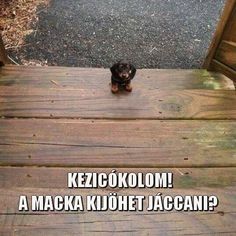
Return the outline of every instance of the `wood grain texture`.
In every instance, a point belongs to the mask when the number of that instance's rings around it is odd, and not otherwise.
[[[222,235],[235,235],[236,231],[235,220],[235,202],[236,186],[222,188],[198,188],[189,190],[185,189],[161,190],[164,195],[169,195],[174,196],[179,195],[183,196],[190,195],[216,195],[219,199],[219,204],[214,212],[178,212],[174,211],[170,212],[147,212],[146,210],[142,212],[82,212],[55,212],[19,213],[17,210],[18,200],[20,195],[25,195],[30,198],[33,195],[58,195],[62,196],[69,195],[81,195],[84,197],[88,195],[107,195],[111,191],[95,190],[80,190],[56,189],[24,188],[4,189],[4,194],[1,194],[0,203],[1,214],[0,217],[0,232],[10,232],[15,235],[65,235],[109,235],[113,234],[118,235],[132,234],[147,235],[207,235],[215,234]],[[148,189],[131,190],[127,189],[118,191],[118,195],[131,195],[137,194],[146,196],[155,194],[161,191],[154,189]]]
[[[208,69],[212,69],[211,67],[211,63],[214,58],[216,51],[223,37],[224,32],[227,26],[232,15],[233,10],[236,8],[236,0],[227,0],[225,4],[225,6],[221,16],[216,30],[210,46],[205,60],[203,66],[203,68]]]
[[[67,187],[67,173],[106,173],[108,174],[112,172],[113,168],[68,168],[64,167],[60,168],[54,167],[0,167],[1,178],[0,179],[0,188],[4,189],[11,188],[41,188],[58,189]],[[236,168],[232,167],[224,168],[188,168],[116,168],[116,173],[173,173],[173,185],[174,189],[193,189],[201,187],[212,188],[223,188],[236,185]],[[112,190],[112,188],[107,187],[105,191]]]
[[[0,67],[8,63],[9,65],[9,59],[8,59],[4,45],[1,34],[1,30],[0,33]]]
[[[111,74],[109,69],[89,68],[53,67],[32,67],[8,65],[1,69],[0,76],[0,86],[22,87],[30,89],[31,88],[45,88],[49,89],[53,88],[82,89],[98,89],[109,90],[109,86]],[[233,82],[221,74],[204,70],[187,70],[143,69],[138,69],[133,83],[134,85],[134,89],[142,89],[142,88],[150,90],[187,89],[219,89],[230,90],[234,89]]]
[[[231,41],[236,43],[236,3],[235,1],[235,5],[230,17],[228,21],[227,26],[226,28],[223,36],[224,40]]]
[[[153,119],[176,118],[181,118],[185,119],[194,118],[218,119],[223,118],[231,119],[235,117],[234,104],[235,97],[232,91],[234,88],[233,82],[221,75],[207,72],[203,70],[139,70],[134,83],[135,90],[130,95],[124,92],[117,95],[111,94],[109,84],[110,78],[110,74],[109,70],[100,69],[72,68],[51,67],[47,68],[6,66],[1,70],[0,89],[0,115],[7,117],[31,117],[56,118],[60,117],[77,118],[119,118],[124,119],[149,118]],[[202,100],[209,102],[203,105]]]
[[[222,73],[230,78],[235,82],[236,80],[236,22],[236,0],[230,0],[226,2],[226,3],[223,15],[218,27],[207,57],[204,64],[204,68]]]
[[[110,93],[109,87],[102,89],[72,89],[58,88],[48,89],[20,87],[21,88],[0,87],[0,116],[7,117],[24,117],[31,118],[35,117],[50,118],[101,118],[128,119],[140,119],[144,118],[153,119],[236,119],[236,100],[235,91],[219,90],[164,90],[137,88],[133,93],[125,93],[114,95]]]
[[[5,66],[0,72],[0,145],[0,235],[6,236],[83,235],[222,235],[235,235],[236,177],[236,99],[233,84],[223,76],[201,70],[188,71],[174,70],[139,70],[134,85],[135,90],[132,94],[122,93],[116,96],[112,95],[109,87],[110,71],[102,69],[61,68],[55,67],[45,68]],[[114,191],[121,195],[154,195],[160,192],[166,195],[216,195],[219,199],[219,205],[214,212],[149,212],[145,210],[141,212],[31,212],[22,213],[17,210],[19,196],[46,195],[83,195],[107,195]],[[67,172],[111,172],[115,167],[118,172],[172,172],[174,176],[174,189],[110,189],[67,189]],[[207,121],[193,119],[208,119]]]
[[[233,80],[236,85],[236,71],[231,68],[228,66],[224,64],[219,61],[214,59],[211,64],[211,66],[212,70],[213,70],[217,71],[226,75]],[[236,89],[236,86],[235,87]]]
[[[226,65],[231,68],[235,71],[236,71],[236,41],[235,39],[235,43],[230,41],[222,41],[218,49],[217,48],[216,57],[214,58],[220,62]],[[235,30],[236,32],[236,27]]]
[[[75,120],[42,120],[38,119],[34,120],[6,120],[2,119],[0,122],[0,161],[1,165],[40,166],[64,166],[87,167],[189,167],[200,167],[219,166],[223,167],[236,166],[236,123],[233,121],[152,121],[145,120],[135,121],[101,121],[87,120],[83,121]]]

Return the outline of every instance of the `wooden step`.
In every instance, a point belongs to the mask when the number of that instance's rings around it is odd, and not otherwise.
[[[6,86],[15,87],[23,86],[27,88],[45,88],[50,89],[54,88],[75,89],[99,89],[107,90],[109,86],[111,74],[109,69],[95,68],[52,67],[17,66],[8,65],[7,66],[0,68],[0,86]],[[173,69],[138,69],[134,82],[134,87],[140,89],[144,88],[150,90],[157,89],[161,90],[178,89],[210,89],[215,90],[219,89],[228,90],[234,90],[234,86],[231,80],[230,80],[225,76],[221,74],[200,69],[191,70]]]
[[[47,118],[97,118],[101,119],[105,118],[120,119],[199,119],[236,119],[236,99],[233,82],[220,74],[210,73],[204,70],[138,70],[137,76],[133,82],[134,90],[132,93],[120,93],[114,96],[110,91],[110,72],[106,69],[77,68],[45,67],[26,67],[8,66],[1,69],[0,74],[0,116],[4,117]]]
[[[0,186],[4,188],[4,194],[1,195],[0,204],[0,226],[0,235],[12,235],[13,231],[15,235],[36,235],[52,235],[59,234],[71,235],[75,234],[90,235],[111,235],[111,232],[119,235],[130,234],[131,232],[140,233],[144,235],[182,235],[201,234],[199,235],[223,234],[232,235],[236,232],[235,219],[235,198],[236,190],[235,186],[236,176],[236,172],[235,168],[170,168],[166,169],[158,168],[146,169],[142,168],[136,169],[117,169],[118,172],[166,173],[170,172],[173,173],[174,185],[174,189],[153,188],[129,189],[113,189],[109,188],[101,189],[67,189],[67,172],[83,173],[84,172],[110,173],[112,169],[100,168],[93,169],[89,168],[66,168],[2,167],[0,170],[1,175]],[[120,195],[142,195],[146,197],[160,193],[164,195],[180,196],[195,195],[214,195],[218,197],[219,201],[219,205],[214,212],[210,212],[158,211],[122,212],[117,211],[97,212],[90,212],[86,211],[82,212],[68,212],[64,211],[60,212],[19,212],[16,208],[19,200],[19,196],[27,196],[29,200],[32,196],[47,195],[54,196],[77,195],[82,196],[84,200],[89,195],[95,195],[106,196],[111,192],[116,192]],[[144,208],[147,208],[147,201],[144,201]]]
[[[67,189],[67,173],[105,173],[109,174],[114,169],[110,168],[100,168],[96,167],[94,168],[88,167],[84,168],[72,167],[67,167],[63,168],[59,167],[40,167],[40,168],[28,166],[20,167],[2,167],[1,165],[0,170],[1,175],[0,182],[0,188],[25,188],[38,189],[36,188],[45,189]],[[156,168],[142,168],[115,168],[117,172],[128,173],[173,173],[173,187],[177,189],[208,188],[225,188],[236,185],[236,168],[234,167],[195,168]]]
[[[96,211],[90,212],[59,212],[55,213],[51,212],[28,212],[22,213],[15,210],[20,195],[31,197],[33,195],[48,195],[52,196],[79,195],[84,197],[90,195],[109,195],[108,191],[98,189],[84,190],[76,189],[72,190],[66,189],[17,188],[11,189],[5,189],[0,204],[1,209],[0,220],[2,223],[0,230],[0,235],[22,235],[26,236],[37,235],[37,236],[46,235],[104,235],[108,236],[112,234],[119,235],[129,235],[132,233],[144,235],[205,235],[235,235],[236,230],[235,221],[235,199],[236,189],[229,187],[227,188],[206,188],[186,189],[160,190],[165,195],[169,195],[170,191],[174,196],[199,195],[210,195],[215,194],[220,200],[220,204],[215,212],[201,212],[167,211],[163,212],[159,211],[122,212],[117,211],[97,212]],[[123,190],[119,190],[118,195],[143,195],[145,196],[158,194],[159,190],[151,189],[140,189],[136,191],[132,189]]]
[[[112,167],[223,167],[232,166],[236,167],[236,121],[152,121],[148,120],[130,121],[62,120],[38,119],[34,120],[28,119],[21,120],[15,119],[6,120],[2,119],[0,123],[0,161],[1,165],[25,166],[57,166]]]
[[[236,95],[232,81],[217,73],[210,73],[204,70],[139,70],[133,83],[134,91],[130,93],[122,92],[114,96],[110,91],[110,73],[108,69],[80,68],[7,66],[0,69],[0,216],[0,235],[111,235],[128,235],[132,234],[151,235],[235,235],[236,231],[235,219],[236,191]],[[172,196],[215,195],[219,200],[219,206],[212,212],[157,211],[123,212],[114,211],[100,212],[50,212],[19,212],[17,208],[20,194],[29,197],[33,195],[81,195],[85,199],[87,195],[107,195],[111,192],[115,192],[119,195],[142,195],[146,197],[159,193]],[[67,172],[84,172],[109,173],[114,169],[119,172],[132,173],[173,173],[173,188],[128,188],[68,189],[67,184]]]

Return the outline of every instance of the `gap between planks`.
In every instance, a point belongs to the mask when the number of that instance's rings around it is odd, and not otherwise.
[[[62,117],[64,116],[56,117],[46,117],[36,116],[32,117],[16,116],[0,116],[0,121],[3,120],[63,120],[74,121],[72,120],[79,121],[91,121],[95,120],[102,121],[115,121],[113,122],[120,121],[143,121],[161,121],[159,122],[166,121],[235,121],[236,119],[236,118],[230,117],[220,118],[222,117],[208,118],[203,118],[199,117],[195,118],[184,118],[186,117],[175,118],[167,117],[169,118],[161,117],[136,117],[138,118],[132,117],[128,117],[123,118],[121,117],[117,118],[113,117],[80,117],[66,117],[68,116]]]

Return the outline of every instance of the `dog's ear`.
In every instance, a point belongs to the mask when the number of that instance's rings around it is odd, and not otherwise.
[[[136,73],[136,69],[134,65],[130,64],[131,70],[131,76],[130,74],[131,78],[135,78],[134,77]]]
[[[116,75],[117,74],[117,70],[116,70],[119,64],[117,63],[115,63],[110,69],[110,70],[112,74],[112,75]]]

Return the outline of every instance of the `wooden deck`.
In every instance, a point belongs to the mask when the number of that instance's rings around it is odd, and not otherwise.
[[[0,235],[28,236],[39,235],[152,235],[236,235],[236,95],[233,83],[223,75],[203,70],[139,70],[133,84],[135,90],[130,94],[124,92],[117,95],[111,94],[109,86],[110,72],[104,69],[88,69],[78,68],[5,66],[0,69],[0,217]],[[148,212],[120,212],[116,211],[98,212],[19,212],[17,208],[20,195],[30,196],[35,195],[106,195],[115,190],[121,195],[154,195],[160,192],[174,196],[179,195],[216,195],[219,199],[219,204],[214,212],[188,212],[180,211]],[[130,189],[67,189],[67,172],[111,172],[112,168],[122,172],[172,172],[174,176],[174,189]]]

